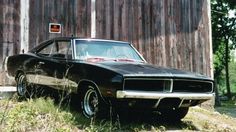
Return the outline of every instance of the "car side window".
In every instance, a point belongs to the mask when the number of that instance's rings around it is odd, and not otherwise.
[[[56,42],[57,52],[54,56],[54,57],[65,58],[73,58],[69,56],[72,56],[72,54],[70,54],[70,50],[69,50],[71,46],[69,45],[71,45],[70,41],[58,41]]]
[[[56,47],[54,43],[51,43],[45,47],[38,52],[38,54],[45,56],[49,56],[54,53],[56,53]]]
[[[72,46],[73,45],[69,44],[68,49],[69,47],[67,55],[67,59],[72,59]]]
[[[72,58],[72,51],[70,50],[68,50],[68,48],[71,49],[70,47],[71,47],[70,41],[54,41],[54,42],[48,45],[39,51],[38,54],[49,57],[58,58],[66,59],[67,58]]]

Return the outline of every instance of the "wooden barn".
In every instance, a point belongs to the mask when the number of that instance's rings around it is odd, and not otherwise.
[[[10,55],[22,53],[22,49],[26,52],[33,47],[37,45],[42,41],[51,38],[59,36],[74,36],[90,38],[101,38],[127,41],[132,42],[135,47],[140,51],[148,62],[161,66],[170,67],[200,73],[208,76],[213,77],[212,56],[211,27],[210,4],[210,0],[1,0],[0,3],[0,85],[11,85],[3,70],[2,65],[4,58]],[[49,23],[57,23],[62,25],[62,29],[61,33],[49,33]]]

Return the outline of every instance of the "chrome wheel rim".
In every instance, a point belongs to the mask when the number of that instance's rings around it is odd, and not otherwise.
[[[89,116],[90,117],[94,115],[95,115],[96,111],[97,111],[98,101],[98,97],[96,92],[94,91],[96,90],[90,89],[88,90],[87,90],[86,94],[85,94],[83,102],[84,108],[84,110],[85,114]]]
[[[26,84],[25,77],[22,75],[21,75],[18,80],[17,87],[18,94],[21,96],[24,96],[26,92]]]

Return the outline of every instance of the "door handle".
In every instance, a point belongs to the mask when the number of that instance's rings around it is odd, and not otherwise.
[[[45,64],[45,62],[40,61],[35,65],[35,69],[41,69],[41,66]]]
[[[45,63],[46,62],[41,62],[40,60],[39,65],[44,65]]]

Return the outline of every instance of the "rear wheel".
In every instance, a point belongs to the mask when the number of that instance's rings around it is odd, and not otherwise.
[[[16,80],[17,82],[17,92],[18,96],[23,97],[29,97],[29,93],[28,89],[29,91],[28,84],[26,78],[24,74],[19,74]]]
[[[36,93],[40,92],[40,88],[36,88],[36,86],[32,84],[29,84],[27,81],[25,74],[21,73],[19,74],[18,75],[16,80],[17,84],[17,93],[19,97],[24,98],[31,98],[35,96],[36,94]]]

